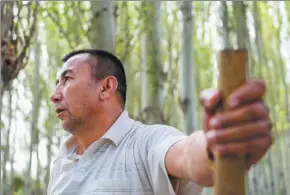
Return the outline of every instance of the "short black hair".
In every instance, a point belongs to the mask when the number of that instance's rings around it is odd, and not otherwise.
[[[124,106],[126,102],[126,98],[127,86],[126,77],[124,67],[121,61],[113,54],[107,51],[98,49],[83,49],[81,50],[76,50],[71,52],[64,56],[62,60],[64,63],[69,59],[74,56],[80,54],[89,54],[89,56],[97,61],[97,64],[93,64],[93,70],[95,70],[95,76],[97,79],[101,79],[106,77],[109,76],[113,76],[117,79],[118,85],[117,90],[120,94],[123,100]]]

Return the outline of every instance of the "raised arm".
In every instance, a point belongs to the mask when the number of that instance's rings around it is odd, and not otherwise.
[[[265,92],[265,84],[260,81],[254,80],[248,82],[232,94],[226,103],[230,109],[225,113],[215,113],[220,98],[219,93],[215,90],[206,91],[201,98],[205,113],[204,122],[204,127],[205,131],[196,131],[188,137],[183,140],[178,142],[168,150],[165,161],[167,170],[170,175],[180,178],[191,180],[200,185],[205,186],[212,186],[213,182],[212,178],[213,171],[209,166],[209,160],[207,150],[217,152],[223,154],[232,154],[245,155],[248,168],[255,164],[261,159],[272,144],[271,128],[271,124],[268,110],[263,103],[262,98]]]
[[[187,138],[178,142],[170,148],[166,156],[166,167],[169,174],[178,178],[180,178],[193,181],[198,184],[202,186],[213,186],[213,172],[209,165],[206,149],[207,146],[205,136],[203,131],[196,131]]]

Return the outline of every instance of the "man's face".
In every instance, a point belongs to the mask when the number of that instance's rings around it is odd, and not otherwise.
[[[55,91],[51,97],[51,101],[55,103],[56,109],[57,117],[62,120],[62,124],[64,129],[71,132],[80,127],[84,126],[89,119],[91,117],[95,114],[98,109],[99,101],[98,96],[100,89],[97,81],[93,79],[92,74],[92,70],[91,65],[84,61],[85,55],[77,55],[72,57],[66,62],[58,73]]]

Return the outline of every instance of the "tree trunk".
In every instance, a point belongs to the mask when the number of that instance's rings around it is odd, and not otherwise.
[[[13,193],[13,179],[15,175],[14,164],[14,155],[12,152],[10,162],[11,171],[10,174],[10,183],[8,193],[8,195],[13,194],[12,191]],[[12,142],[15,143],[15,142],[16,141]]]
[[[129,3],[125,1],[123,1],[119,3],[118,10],[118,19],[116,23],[118,25],[116,28],[116,34],[118,35],[116,38],[117,42],[116,49],[116,53],[124,64],[129,61],[131,52],[133,48],[133,46],[132,41],[134,37],[134,33],[139,33],[140,30],[135,29],[133,33],[130,29],[134,28],[135,26],[131,27],[133,18],[130,14]],[[130,70],[127,71],[130,72]]]
[[[265,54],[265,46],[264,44],[262,30],[260,14],[260,10],[258,6],[257,2],[253,2],[253,16],[254,20],[255,36],[255,42],[257,54],[257,59],[256,63],[257,73],[258,77],[262,78],[263,76],[263,72],[261,72],[261,67],[265,68],[265,76],[267,79],[266,81],[270,83],[274,83],[273,77],[271,74],[271,70],[269,70],[269,67],[267,57]],[[275,192],[277,192],[278,183],[277,173],[272,171],[274,170],[269,168],[269,175],[273,176],[273,178],[270,178],[266,176],[262,177],[260,177],[259,181],[261,184],[263,189],[266,190],[265,192],[267,194],[267,190],[271,190]],[[276,102],[274,93],[269,93],[269,94],[266,98],[266,102],[270,105],[275,102]],[[276,121],[276,115],[275,110],[273,107],[271,108],[272,112],[273,120]],[[269,160],[267,164],[271,167],[274,161],[270,160]],[[267,184],[272,186],[272,182],[274,187],[273,189],[269,189],[267,188]],[[263,170],[263,175],[267,175],[267,170],[265,170],[264,172]],[[266,164],[262,166],[266,169]]]
[[[161,82],[160,77],[162,77],[162,73],[161,50],[161,32],[160,27],[161,29],[160,20],[160,1],[155,1],[155,3],[147,3],[146,23],[149,28],[146,35],[146,48],[147,70],[147,75],[148,79],[147,92],[148,106],[156,107],[162,106],[161,95],[160,91],[162,90]]]
[[[253,71],[253,58],[249,36],[249,31],[247,25],[246,8],[244,2],[240,1],[238,2],[233,2],[234,12],[236,24],[237,40],[237,45],[239,49],[247,49],[249,57],[248,72],[248,77],[252,77]]]
[[[183,1],[182,4],[183,25],[183,29],[182,38],[183,36],[182,45],[182,55],[180,76],[181,84],[181,91],[182,107],[184,115],[184,124],[185,130],[189,136],[193,131],[198,129],[199,125],[198,124],[198,120],[196,100],[196,94],[195,67],[193,59],[193,26],[192,5],[192,1]]]
[[[165,32],[167,45],[164,47],[166,48],[165,52],[168,57],[167,59],[168,67],[167,76],[167,80],[165,81],[164,90],[165,94],[173,94],[171,95],[166,97],[167,101],[166,104],[169,107],[166,113],[166,110],[164,110],[165,118],[169,125],[176,127],[178,127],[178,123],[180,123],[180,116],[178,112],[177,112],[180,108],[178,102],[174,96],[177,87],[176,86],[176,74],[178,74],[178,63],[174,63],[174,50],[180,48],[176,48],[176,44],[175,46],[176,40],[179,44],[179,40],[177,40],[173,39],[177,31],[176,26],[179,25],[179,21],[177,19],[177,13],[179,10],[178,6],[174,11],[169,11],[168,6],[169,8],[168,3],[167,1],[164,5],[165,12],[169,15],[173,15],[173,20],[171,21],[167,18],[165,21],[165,29],[167,29],[167,35]]]
[[[10,182],[8,194],[10,195],[10,194],[12,195],[13,189],[13,184],[14,186],[13,180],[15,176],[14,163],[15,146],[16,142],[16,134],[14,134],[13,139],[11,145],[10,162],[11,171],[10,174]],[[15,109],[14,114],[15,113],[19,110],[18,103],[18,95],[16,95],[16,100],[15,98],[16,105]],[[16,119],[15,114],[14,115],[13,120],[15,120]],[[18,129],[16,125],[15,130],[17,130]]]
[[[280,82],[282,79],[282,85],[284,90],[279,90],[279,97],[284,101],[281,101],[282,104],[286,104],[285,107],[286,116],[283,121],[282,124],[282,131],[280,130],[281,134],[285,131],[286,127],[286,123],[288,119],[289,115],[289,96],[288,85],[287,80],[286,82],[287,77],[285,73],[285,64],[282,55],[281,47],[281,43],[282,37],[280,37],[281,33],[282,20],[281,16],[280,11],[281,10],[277,9],[277,15],[279,26],[276,31],[275,34],[276,39],[273,39],[273,43],[271,48],[274,59],[275,67],[278,66],[278,68],[275,68],[275,74],[276,72],[275,78],[277,79],[275,83],[281,85]],[[287,155],[285,155],[285,150],[286,146],[285,141],[287,137],[283,136],[280,135],[280,141],[276,143],[280,143],[281,157],[282,168],[283,184],[282,182],[283,188],[283,193],[288,194],[290,193],[290,191],[288,187],[287,188],[288,182],[290,180],[287,180],[288,174],[286,162],[288,160],[286,159]],[[284,98],[282,98],[283,96],[284,94]],[[276,44],[276,49],[275,47]]]
[[[222,49],[231,49],[232,47],[230,41],[230,31],[228,26],[229,22],[229,18],[228,11],[227,2],[225,1],[221,1],[220,4],[220,15],[222,22]]]
[[[0,139],[0,164],[2,164],[3,160],[2,152],[3,148],[2,147],[3,143],[1,142],[3,142],[2,137],[4,124],[3,124],[1,116],[2,116],[2,107],[4,91],[2,87],[0,85],[0,136],[1,134]],[[0,169],[0,194],[1,194],[5,193],[3,192],[4,190],[2,186],[3,186],[3,174],[5,170],[5,167],[1,166]],[[1,71],[1,66],[0,69]]]
[[[41,176],[41,167],[39,155],[39,133],[37,137],[36,150],[36,154],[37,166],[36,175],[37,173],[36,178],[36,187],[35,189],[37,194],[42,194],[41,185],[40,174]]]
[[[155,1],[153,2],[141,2],[145,10],[144,20],[144,28],[146,28],[145,37],[146,45],[145,43],[146,60],[146,64],[147,65],[143,64],[143,71],[146,70],[146,78],[142,77],[146,80],[146,97],[142,100],[146,99],[145,108],[142,112],[142,117],[146,123],[163,123],[163,113],[161,109],[163,106],[163,88],[164,74],[162,70],[163,66],[162,62],[161,41],[161,30],[160,1]],[[144,106],[144,100],[143,103]]]
[[[47,136],[47,143],[46,147],[47,151],[47,166],[45,167],[46,171],[45,178],[45,192],[44,192],[46,195],[46,189],[47,191],[50,175],[50,169],[51,169],[50,165],[52,154],[53,156],[52,150],[52,146],[53,142],[52,141],[52,137],[53,135],[48,133]],[[47,131],[52,131],[51,127],[50,129],[47,129]]]
[[[247,32],[246,19],[245,6],[243,2],[233,2],[234,13],[235,17],[236,25],[237,41],[237,45],[239,49],[246,49],[248,48],[246,39],[247,41],[248,37]]]
[[[147,87],[148,83],[147,74],[147,68],[146,51],[146,38],[147,37],[143,36],[141,38],[141,110],[144,110],[149,104],[149,100],[147,94]]]
[[[3,161],[3,193],[4,195],[8,195],[9,187],[10,183],[9,182],[9,178],[7,177],[9,174],[6,169],[6,166],[10,158],[10,137],[12,117],[12,91],[11,87],[8,88],[9,100],[9,119],[6,135],[4,154]]]
[[[263,41],[261,29],[260,16],[260,12],[259,8],[257,4],[257,2],[253,2],[253,16],[254,20],[255,36],[255,42],[258,59],[257,58],[257,63],[262,64],[265,66],[266,66],[266,61],[264,57],[263,56]],[[262,73],[260,69],[258,67],[257,76],[261,78],[262,77]],[[260,65],[259,67],[261,67]]]
[[[114,53],[115,51],[115,27],[114,6],[114,2],[112,1],[91,1],[91,8],[93,13],[93,17],[91,25],[91,29],[89,33],[89,37],[91,41],[91,46],[94,48],[107,50]]]
[[[290,101],[289,94],[289,85],[287,82],[287,69],[285,63],[282,59],[283,54],[282,56],[281,45],[281,40],[283,40],[283,37],[280,37],[281,33],[282,19],[282,17],[280,13],[282,12],[282,9],[277,9],[277,14],[279,17],[279,29],[277,33],[278,47],[278,51],[280,51],[278,56],[275,56],[279,58],[279,61],[277,65],[279,66],[280,76],[282,77],[283,87],[285,91],[284,92],[284,99],[286,110],[285,108],[287,122],[290,122],[290,104],[289,99]],[[290,21],[288,18],[289,12],[287,15],[287,11],[285,8],[285,2],[283,2],[284,6],[284,12],[286,13],[286,17],[285,21],[286,23],[290,23]]]
[[[33,104],[32,117],[30,125],[30,140],[31,142],[29,148],[29,158],[25,182],[25,195],[31,195],[32,193],[32,181],[31,174],[32,156],[35,149],[35,145],[37,145],[38,140],[35,138],[37,138],[38,130],[38,122],[40,103],[41,99],[40,88],[40,73],[41,53],[41,44],[39,39],[38,32],[36,34],[36,38],[37,38],[34,52],[35,56],[35,64],[33,78],[33,83],[31,87],[33,98]]]

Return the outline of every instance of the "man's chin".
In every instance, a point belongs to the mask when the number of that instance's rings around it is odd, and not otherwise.
[[[72,133],[76,131],[78,129],[82,127],[80,126],[83,126],[81,122],[81,121],[69,118],[68,116],[67,118],[63,119],[62,122],[62,126],[65,131]]]
[[[70,133],[72,133],[74,128],[73,129],[73,125],[69,124],[64,121],[62,121],[62,126],[64,130]]]

